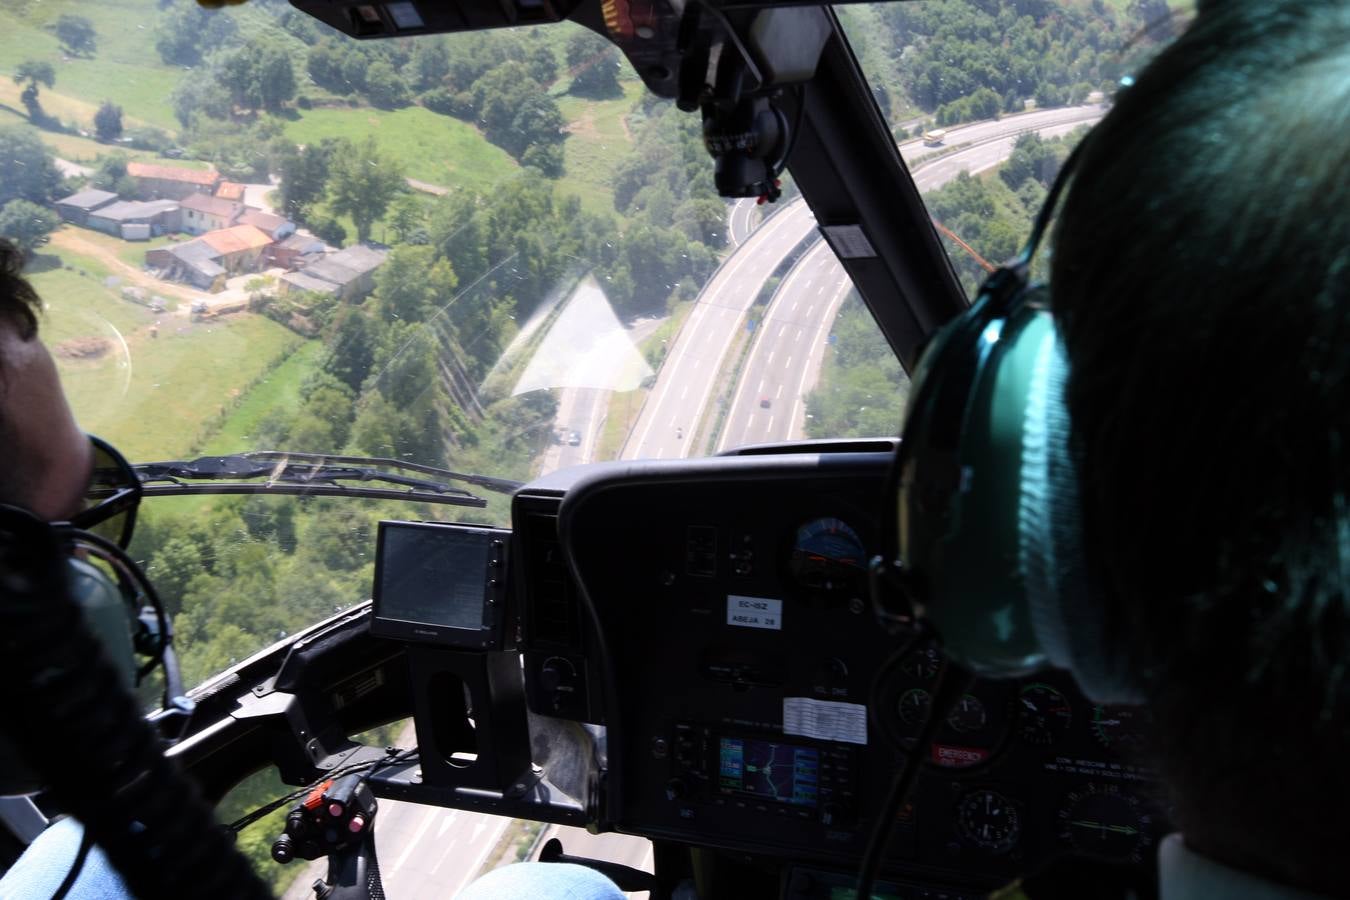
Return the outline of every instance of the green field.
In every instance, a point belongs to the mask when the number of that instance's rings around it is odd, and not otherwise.
[[[310,144],[326,138],[344,137],[360,141],[369,135],[374,137],[380,150],[402,165],[406,176],[440,186],[488,189],[512,176],[520,168],[506,152],[487,142],[473,126],[452,117],[436,114],[419,106],[391,111],[370,108],[348,109],[318,109],[302,112],[298,120],[286,124],[286,135],[299,144]]]
[[[194,322],[177,313],[160,314],[121,299],[117,291],[102,284],[103,271],[97,262],[69,254],[64,260],[89,274],[51,267],[52,256],[43,255],[32,280],[48,306],[41,326],[43,339],[55,352],[69,398],[83,428],[111,440],[131,458],[166,458],[185,453],[209,428],[226,421],[245,390],[282,356],[302,345],[303,340],[279,324],[260,316],[241,314],[210,322]],[[91,348],[100,354],[93,358],[72,358],[72,351]],[[152,328],[158,321],[158,336],[152,336]]]
[[[282,364],[265,374],[243,397],[240,403],[227,417],[218,431],[205,441],[200,450],[203,454],[222,454],[261,449],[285,449],[256,446],[252,437],[261,419],[267,414],[274,411],[297,412],[300,407],[300,386],[316,366],[323,348],[320,341],[308,340],[290,353]]]
[[[0,13],[0,71],[11,72],[20,61],[31,59],[50,61],[56,70],[55,91],[70,97],[85,98],[94,109],[104,98],[123,106],[128,127],[142,122],[173,131],[178,130],[169,101],[170,93],[183,75],[183,70],[163,65],[153,48],[152,32],[159,15],[155,0],[100,0],[96,4],[79,0],[47,0],[6,3]],[[93,58],[64,58],[55,35],[44,27],[65,12],[89,18],[98,33],[97,51]],[[84,116],[55,100],[48,102],[49,92],[44,89],[39,98],[49,113],[64,118],[77,117],[87,126],[92,120],[93,108]],[[6,76],[5,84],[14,87]]]
[[[633,141],[625,129],[622,117],[631,111],[646,87],[635,79],[621,81],[625,96],[611,100],[595,101],[568,95],[557,96],[559,107],[568,125],[569,134],[565,144],[565,175],[559,182],[563,190],[578,195],[586,209],[595,212],[613,212],[612,176],[617,165],[631,150]]]

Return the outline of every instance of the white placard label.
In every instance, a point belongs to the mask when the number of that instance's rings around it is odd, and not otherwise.
[[[785,734],[805,736],[817,739],[866,745],[867,741],[867,711],[865,705],[832,701],[825,701],[802,697],[785,697],[783,703],[783,730]]]
[[[727,595],[727,624],[743,627],[778,630],[782,629],[782,600],[736,595]]]

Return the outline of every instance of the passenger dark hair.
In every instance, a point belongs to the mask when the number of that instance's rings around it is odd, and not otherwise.
[[[1350,797],[1350,360],[1350,9],[1344,0],[1227,0],[1204,4],[1191,28],[1142,72],[1093,134],[1060,214],[1050,278],[1054,310],[1072,367],[1067,400],[1080,467],[1088,563],[1103,585],[1108,627],[1131,671],[1142,673],[1157,725],[1156,754],[1188,844],[1222,862],[1305,888],[1346,897],[1344,804]]]
[[[6,320],[10,326],[15,328],[23,339],[28,340],[36,335],[38,322],[37,315],[41,308],[41,301],[29,282],[22,275],[24,260],[23,253],[8,240],[0,238],[0,319]],[[0,368],[4,362],[0,359]]]

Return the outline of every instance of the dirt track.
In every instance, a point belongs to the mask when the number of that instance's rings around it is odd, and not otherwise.
[[[109,267],[114,273],[135,285],[156,293],[170,295],[190,301],[203,300],[210,301],[213,295],[178,284],[157,279],[140,269],[125,262],[114,253],[96,243],[88,240],[71,227],[64,227],[52,234],[50,242],[52,246],[95,258]]]

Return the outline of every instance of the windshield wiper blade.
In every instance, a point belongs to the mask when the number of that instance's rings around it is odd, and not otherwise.
[[[198,493],[345,496],[427,502],[483,507],[487,501],[448,482],[459,481],[510,495],[523,483],[489,476],[473,475],[386,458],[357,457],[278,451],[256,451],[238,454],[202,457],[192,460],[155,462],[134,465],[146,495],[178,495]],[[373,485],[397,485],[405,491]]]

